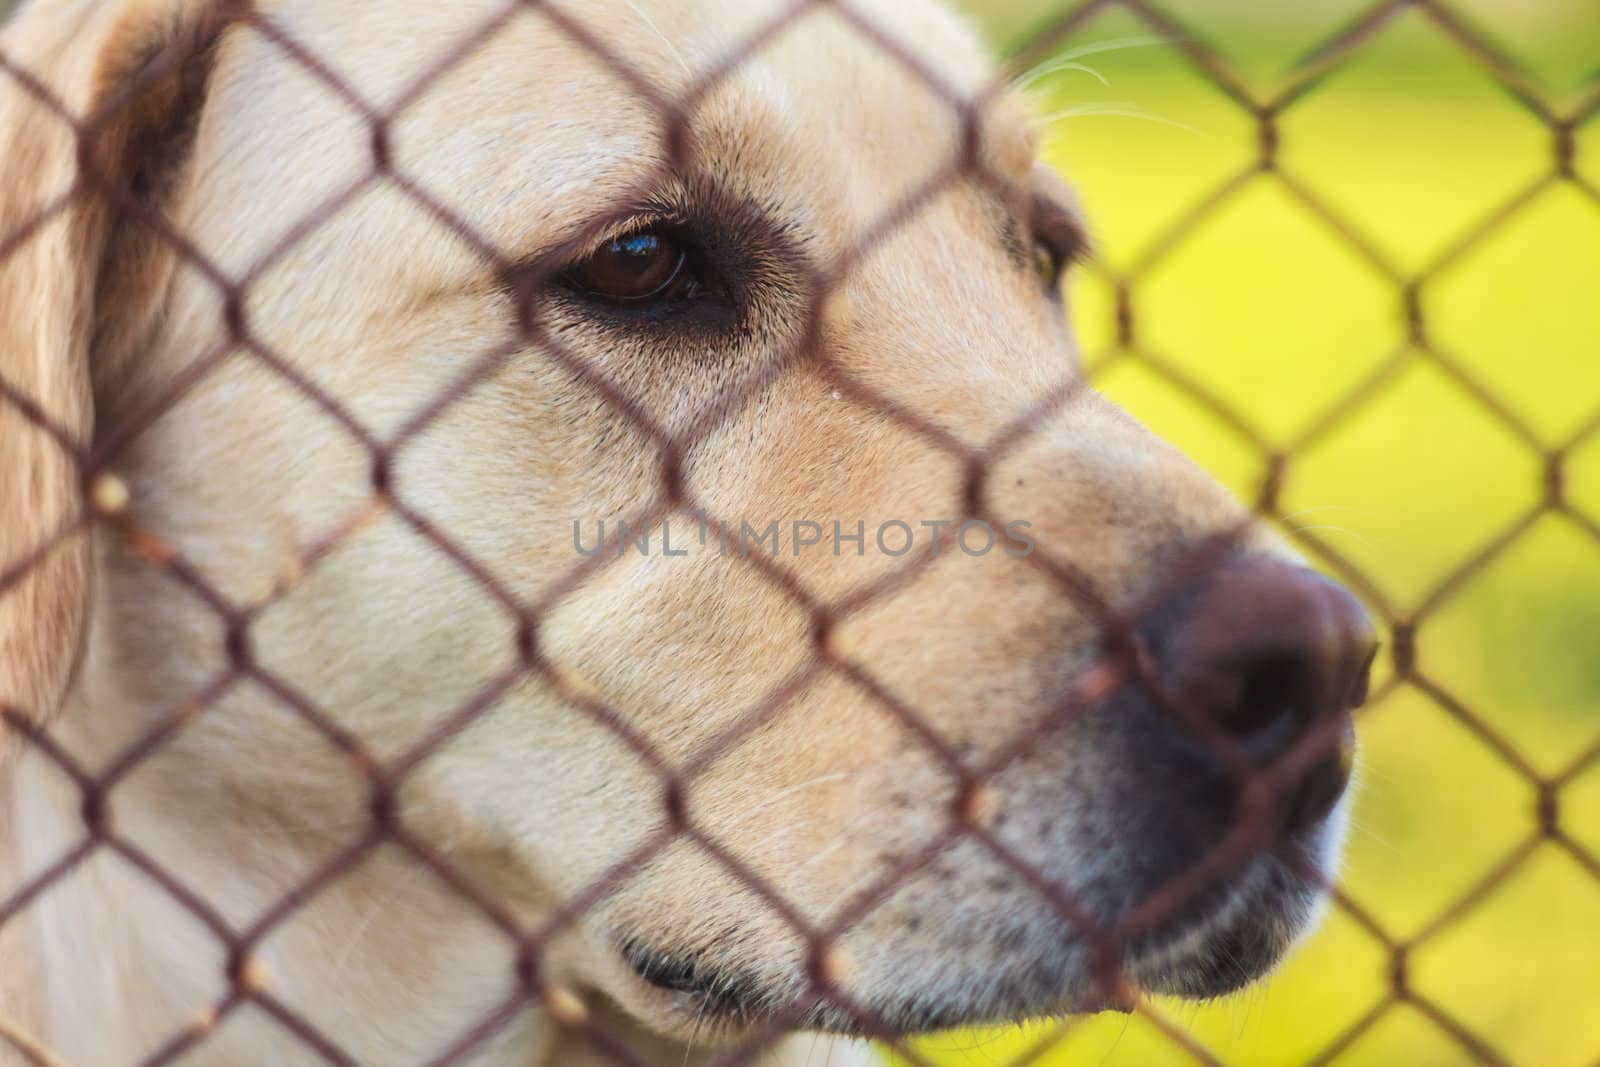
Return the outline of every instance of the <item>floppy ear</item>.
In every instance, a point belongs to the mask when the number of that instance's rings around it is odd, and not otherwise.
[[[36,0],[15,15],[0,36],[0,343],[0,710],[12,725],[47,722],[68,686],[85,626],[91,574],[87,520],[95,497],[114,504],[116,485],[102,481],[96,493],[90,456],[94,433],[94,379],[108,362],[134,360],[177,260],[150,220],[173,198],[183,175],[217,42],[228,14],[216,0]],[[0,727],[0,760],[13,745],[10,730]]]

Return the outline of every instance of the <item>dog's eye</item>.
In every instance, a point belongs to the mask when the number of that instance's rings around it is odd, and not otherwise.
[[[1058,292],[1068,257],[1044,239],[1037,239],[1034,244],[1033,250],[1035,266],[1046,292],[1053,295]]]
[[[612,239],[570,270],[570,278],[577,287],[593,296],[622,303],[662,302],[689,296],[694,285],[693,272],[689,269],[687,252],[682,243],[664,230],[647,229]]]
[[[1074,263],[1082,259],[1086,253],[1087,241],[1081,225],[1062,196],[1040,191],[1035,196],[1031,209],[1030,227],[1034,236],[1033,253],[1035,266],[1045,292],[1053,299],[1061,298],[1061,282],[1066,271]],[[1059,180],[1047,175],[1045,179],[1048,183],[1059,184]]]

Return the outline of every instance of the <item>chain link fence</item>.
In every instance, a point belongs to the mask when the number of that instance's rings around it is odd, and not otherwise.
[[[228,343],[126,424],[84,443],[14,384],[0,381],[0,400],[54,441],[82,475],[83,506],[43,545],[4,545],[0,595],[15,589],[43,559],[89,532],[120,541],[214,612],[229,641],[227,670],[103,768],[85,765],[25,708],[5,707],[4,724],[26,749],[74,782],[83,797],[82,843],[21,885],[0,885],[0,929],[15,922],[94,855],[117,854],[207,929],[224,954],[225,994],[151,1054],[128,1061],[146,1067],[183,1061],[240,1011],[264,1011],[299,1041],[307,1062],[347,1065],[358,1062],[277,989],[257,953],[275,931],[383,847],[430,871],[503,936],[516,961],[508,999],[461,1018],[459,1039],[416,1060],[442,1066],[473,1061],[521,1014],[538,1005],[603,1063],[652,1062],[601,1023],[574,991],[547,982],[539,964],[544,948],[665,849],[689,843],[789,923],[804,944],[812,996],[846,1014],[905,1063],[1065,1062],[1078,1019],[1030,1033],[1022,1049],[964,1055],[908,1039],[844,991],[838,941],[861,917],[958,842],[975,843],[1114,961],[1127,931],[1099,924],[988,828],[986,783],[1036,739],[1017,737],[979,767],[860,667],[830,652],[829,633],[914,580],[926,561],[914,561],[839,600],[820,596],[780,560],[752,556],[751,565],[809,619],[815,642],[803,667],[685,765],[666,758],[593,688],[550,657],[540,627],[565,598],[602,577],[615,555],[583,560],[540,602],[525,601],[410,501],[393,459],[478,385],[533,348],[626,418],[651,443],[661,473],[656,497],[638,501],[639,526],[684,512],[716,513],[690,491],[683,470],[696,445],[784,374],[824,365],[850,399],[897,423],[966,472],[967,518],[1006,524],[985,502],[988,472],[1074,395],[1070,385],[1044,397],[996,443],[974,449],[852,376],[809,340],[768,377],[742,384],[682,432],[664,429],[529,316],[513,345],[473,355],[472,369],[406,419],[401,433],[381,438],[251,329],[242,313],[252,279],[227,272],[163,218],[139,216],[187,265],[211,280],[228,315]],[[916,187],[818,277],[817,318],[856,260],[948,189],[963,182],[1006,187],[975,151],[987,106],[1015,74],[1060,61],[1075,34],[1110,12],[1134,21],[1223,99],[1251,129],[1255,152],[1124,258],[1090,261],[1081,315],[1099,344],[1088,360],[1091,378],[1134,365],[1153,375],[1247,451],[1262,473],[1250,501],[1259,520],[1281,527],[1318,563],[1358,593],[1379,620],[1386,665],[1357,726],[1384,715],[1399,693],[1418,694],[1469,735],[1527,789],[1520,839],[1422,920],[1397,925],[1352,889],[1334,887],[1335,910],[1381,953],[1382,993],[1361,1000],[1312,1054],[1264,1062],[1337,1063],[1404,1008],[1421,1016],[1441,1040],[1441,1062],[1528,1063],[1503,1049],[1497,1035],[1418,984],[1411,967],[1418,954],[1477,912],[1507,906],[1496,894],[1536,856],[1557,849],[1600,889],[1592,812],[1575,817],[1563,798],[1600,768],[1600,717],[1579,726],[1590,738],[1553,761],[1529,755],[1516,726],[1454,690],[1449,667],[1420,654],[1425,630],[1472,582],[1554,516],[1600,553],[1600,500],[1577,498],[1569,465],[1600,439],[1600,375],[1592,361],[1567,368],[1588,414],[1553,436],[1435,334],[1429,306],[1433,287],[1559,189],[1575,195],[1600,217],[1599,168],[1582,165],[1581,141],[1594,132],[1600,89],[1557,101],[1474,21],[1443,0],[1384,0],[1352,14],[1307,52],[1290,77],[1268,92],[1159,0],[1092,0],[1048,16],[1022,35],[1008,75],[977,95],[953,87],[894,30],[860,16],[846,0],[797,0],[679,94],[651,83],[575,5],[518,1],[414,83],[413,93],[387,110],[370,104],[332,58],[289,36],[267,15],[241,6],[232,31],[271,38],[289,61],[361,115],[372,139],[372,169],[346,196],[377,185],[404,195],[500,270],[514,260],[396,166],[385,141],[401,111],[512,18],[535,17],[614,72],[658,117],[669,156],[687,153],[696,109],[753,54],[825,6],[949,105],[965,133],[961,154]],[[945,832],[866,887],[827,924],[810,921],[730,848],[698,825],[686,798],[697,774],[772,722],[797,693],[830,677],[861,688],[934,755],[959,798]],[[1315,415],[1288,435],[1269,432],[1216,387],[1148,338],[1155,313],[1145,308],[1145,285],[1246,191],[1267,182],[1384,284],[1403,331],[1394,350],[1334,394],[1319,397]],[[406,780],[528,678],[537,678],[637,752],[660,779],[662,827],[628,860],[532,928],[444,848],[409,825],[399,794]],[[262,615],[379,516],[404,523],[516,619],[515,662],[454,707],[440,707],[435,730],[398,755],[383,759],[318,702],[252,657],[250,631]],[[151,524],[118,476],[118,445],[149,429],[226,359],[253,360],[334,420],[364,449],[373,471],[369,499],[332,530],[286,555],[281,586],[250,602],[224,592]],[[1540,127],[1546,144],[1536,177],[1485,212],[1464,219],[1437,253],[1411,265],[1286,160],[1286,126],[1320,87],[1361,56],[1400,18],[1414,18]],[[234,923],[110,819],[117,786],[242,682],[262,687],[341,755],[366,788],[368,825],[251,923]],[[1532,501],[1416,597],[1397,595],[1327,534],[1303,526],[1286,500],[1300,457],[1339,435],[1421,364],[1445,377],[1537,465]],[[1070,560],[1040,553],[1029,562],[1103,627],[1117,677],[1167,697],[1141,667],[1140,620],[1107,604]],[[1112,963],[1101,976],[1174,1062],[1227,1063],[1163,1001],[1133,995]],[[107,118],[73,113],[23,64],[1,56],[2,75],[79,132]],[[1137,909],[1172,914],[1236,855],[1220,854]],[[797,1018],[779,1017],[719,1053],[718,1063],[755,1062]],[[0,1040],[32,1067],[59,1067],[53,1052],[0,1022]],[[85,170],[72,197],[101,197],[135,217],[148,209]],[[336,214],[344,200],[314,208],[265,259],[277,259]],[[29,225],[0,236],[0,257],[17,255],[64,201]],[[1201,572],[1242,534],[1234,530],[1173,570]],[[1243,816],[1233,843],[1256,849],[1265,831]],[[1587,1034],[1600,1065],[1600,1025],[1574,1017],[1571,1027]],[[1432,733],[1422,732],[1409,758],[1425,762]],[[1271,841],[1291,864],[1308,865],[1285,841]],[[552,281],[547,271],[526,284],[529,295]],[[1600,995],[1600,973],[1592,973],[1586,996]]]
[[[1548,49],[1535,65],[1511,54],[1501,37],[1530,52],[1526,21],[1517,37],[1512,5],[1396,2],[1362,6],[1306,5],[1300,36],[1279,51],[1292,63],[1261,62],[1251,20],[1273,21],[1269,9],[1133,2],[1083,3],[1021,45],[1024,69],[1099,36],[1144,32],[1172,54],[1123,77],[1181,78],[1156,100],[1211,90],[1228,104],[1194,109],[1218,127],[1230,108],[1240,120],[1226,147],[1189,153],[1206,175],[1163,204],[1159,224],[1125,226],[1119,254],[1093,266],[1097,290],[1079,329],[1099,342],[1090,375],[1115,378],[1132,365],[1131,405],[1148,402],[1164,428],[1232,470],[1231,485],[1380,612],[1388,629],[1384,680],[1358,719],[1393,779],[1372,783],[1374,808],[1410,792],[1480,788],[1517,813],[1491,829],[1417,801],[1403,820],[1374,819],[1409,845],[1442,835],[1428,859],[1409,863],[1380,841],[1358,887],[1346,885],[1335,894],[1343,919],[1336,946],[1309,963],[1302,983],[1269,1011],[1223,1012],[1200,1029],[1218,1045],[1171,1054],[1156,1040],[1126,1040],[1127,1028],[1075,1021],[1006,1044],[1017,1062],[1481,1063],[1596,1062],[1600,1028],[1558,1007],[1516,1035],[1515,1011],[1485,1006],[1560,1001],[1565,983],[1592,990],[1598,974],[1584,964],[1562,965],[1548,940],[1505,916],[1519,908],[1551,907],[1576,935],[1593,917],[1594,840],[1595,698],[1590,685],[1568,705],[1574,724],[1554,741],[1533,704],[1510,697],[1529,675],[1485,686],[1461,660],[1515,655],[1546,641],[1570,661],[1571,645],[1549,615],[1471,593],[1487,571],[1530,572],[1510,557],[1542,555],[1575,585],[1555,600],[1594,599],[1596,528],[1586,453],[1593,453],[1600,385],[1585,355],[1596,339],[1584,325],[1559,340],[1526,332],[1526,317],[1539,305],[1557,317],[1593,282],[1591,225],[1600,197],[1584,145],[1600,108],[1592,41],[1598,12],[1563,7],[1576,58],[1565,79]],[[1211,242],[1181,277],[1239,266],[1217,248],[1244,225],[1238,201],[1269,186],[1283,193],[1275,222],[1297,213],[1311,222],[1282,240],[1329,239],[1381,285],[1336,287],[1358,301],[1392,307],[1398,335],[1383,359],[1316,342],[1302,359],[1359,364],[1297,419],[1274,418],[1276,395],[1256,377],[1242,385],[1185,352],[1200,343],[1154,321],[1175,311],[1171,288],[1146,302],[1161,273],[1199,241]],[[1364,480],[1348,501],[1382,498],[1388,462],[1426,464],[1429,450],[1396,433],[1341,451],[1367,416],[1413,419],[1409,434],[1427,434],[1437,419],[1407,377],[1424,367],[1485,418],[1457,448],[1522,454],[1520,466],[1460,476],[1453,500],[1504,505],[1450,546],[1415,513],[1389,527],[1436,546],[1419,581],[1398,577],[1421,558],[1398,561],[1344,529],[1294,521],[1323,499],[1296,487]],[[1362,203],[1439,144],[1442,176],[1467,132],[1450,124],[1455,111],[1491,145],[1511,126],[1525,173],[1496,175],[1471,202],[1435,175],[1395,193],[1388,214]],[[1506,308],[1518,321],[1491,341],[1438,325],[1464,308],[1447,286],[1472,269],[1492,287],[1527,269],[1548,289]],[[1557,263],[1536,271],[1493,245],[1568,193],[1562,218],[1574,240],[1545,246]],[[1243,277],[1263,290],[1236,302],[1252,309],[1227,323],[1233,330],[1310,341],[1283,316],[1256,315],[1262,302],[1293,299],[1302,285],[1267,280],[1275,265],[1258,265]],[[1427,640],[1466,615],[1515,617],[1530,629],[1520,642]],[[1465,734],[1472,738],[1471,772],[1402,783]],[[1558,419],[1530,384],[1513,400],[1517,378],[1576,390],[1572,416]],[[1433,194],[1441,198],[1428,239],[1404,240],[1393,232]],[[1306,147],[1343,133],[1367,175],[1363,176]],[[1331,90],[1356,97],[1351,110],[1369,109],[1342,132],[1322,102]],[[1400,161],[1387,156],[1405,122],[1425,146]],[[1388,109],[1405,111],[1411,94],[1438,94],[1440,80],[1458,87],[1384,126]],[[1060,134],[1068,170],[1113,139],[1074,152],[1075,128]],[[1426,899],[1402,908],[1383,895],[1429,883]],[[1329,960],[1354,955],[1360,978],[1344,982]],[[1114,204],[1123,187],[1107,173],[1101,202]],[[1462,994],[1470,970],[1487,975],[1474,997]],[[1270,1029],[1267,1043],[1237,1039],[1251,1027]],[[1331,983],[1351,1001],[1330,1009],[1325,990]],[[1558,550],[1546,534],[1559,528],[1575,535]],[[1369,58],[1402,34],[1408,42],[1376,61]],[[1368,96],[1349,90],[1350,71],[1360,70]],[[1553,372],[1542,378],[1533,365],[1541,348]],[[1391,879],[1372,874],[1375,866],[1408,868]],[[1433,476],[1450,482],[1452,463],[1437,462]],[[1554,852],[1569,860],[1529,874]],[[1553,11],[1514,8],[1533,23]],[[1280,344],[1273,358],[1288,364],[1298,357]],[[1430,81],[1428,64],[1457,68]],[[1240,234],[1254,254],[1269,242]],[[1496,597],[1520,595],[1509,577]],[[1453,129],[1429,141],[1430,122]],[[1181,181],[1181,163],[1161,177]],[[1472,861],[1441,862],[1469,850]]]

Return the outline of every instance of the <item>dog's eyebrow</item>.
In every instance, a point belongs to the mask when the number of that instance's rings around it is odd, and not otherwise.
[[[984,189],[982,195],[986,212],[989,217],[996,236],[1008,259],[1016,269],[1026,269],[1030,261],[1029,248],[1023,223],[1027,216],[1019,210],[1014,198],[1009,198],[992,189]]]
[[[1043,163],[1033,161],[1027,182],[1010,185],[990,181],[979,185],[979,192],[998,240],[1013,264],[1020,269],[1027,269],[1033,262],[1032,242],[1042,239],[1068,262],[1076,262],[1088,254],[1090,243],[1078,206],[1077,198],[1071,187]]]
[[[1088,253],[1089,243],[1076,194],[1063,179],[1037,158],[1039,138],[1036,128],[1024,119],[1025,111],[1015,98],[1004,97],[996,101],[982,125],[982,149],[990,180],[978,183],[999,240],[1014,264],[1023,269],[1032,263],[1031,240],[1043,237],[1073,261]]]

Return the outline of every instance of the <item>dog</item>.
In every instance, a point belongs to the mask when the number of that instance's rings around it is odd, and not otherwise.
[[[1001,91],[974,32],[957,16],[922,0],[821,3],[414,0],[33,0],[0,35],[0,701],[1,705],[0,1062],[98,1067],[182,1055],[193,1065],[707,1063],[740,1047],[786,1065],[874,1061],[862,1038],[1136,1006],[1140,991],[1214,997],[1262,977],[1315,922],[1336,866],[1373,631],[1357,601],[1315,573],[1189,460],[1081,383],[1059,283],[1086,245],[1070,191],[1037,161],[1027,102]]]

